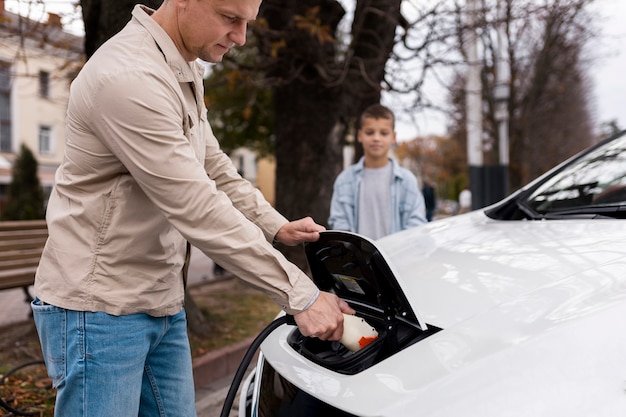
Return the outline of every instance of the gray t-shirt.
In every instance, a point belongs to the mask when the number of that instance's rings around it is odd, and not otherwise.
[[[360,188],[359,199],[358,228],[357,232],[362,235],[374,240],[388,235],[391,227],[391,197],[390,192],[391,186],[392,164],[388,163],[383,168],[364,168],[362,180]]]

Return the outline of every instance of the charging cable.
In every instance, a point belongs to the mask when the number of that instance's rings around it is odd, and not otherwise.
[[[228,417],[237,393],[250,363],[260,345],[263,341],[272,331],[285,324],[292,325],[296,325],[295,318],[291,315],[286,315],[279,317],[273,321],[261,331],[253,341],[246,352],[236,372],[223,405],[220,417]]]
[[[4,409],[10,414],[4,414],[7,416],[37,416],[41,415],[42,410],[28,411],[21,409],[17,409],[11,406],[8,402],[1,398],[0,399],[0,408]],[[5,380],[13,374],[22,369],[27,367],[44,365],[44,360],[36,360],[25,363],[14,368],[4,374],[0,376],[0,385],[4,384]],[[51,386],[47,388],[52,388]]]

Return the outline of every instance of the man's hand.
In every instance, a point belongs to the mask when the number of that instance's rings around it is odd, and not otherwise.
[[[287,246],[294,246],[306,242],[313,242],[319,240],[319,232],[324,231],[325,227],[318,224],[310,217],[306,217],[299,220],[293,221],[286,224],[280,228],[275,237],[275,240]]]
[[[342,313],[351,314],[355,314],[355,311],[344,301],[335,295],[327,292],[321,291],[316,301],[306,310],[295,315],[294,318],[301,333],[305,336],[317,337],[322,340],[340,340],[343,333],[343,317]]]

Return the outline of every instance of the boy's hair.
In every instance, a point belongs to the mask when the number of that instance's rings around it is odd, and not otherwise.
[[[369,106],[363,111],[359,120],[359,129],[366,118],[381,119],[386,119],[391,120],[393,129],[395,129],[395,116],[393,112],[387,107],[383,105],[379,104],[374,104]]]

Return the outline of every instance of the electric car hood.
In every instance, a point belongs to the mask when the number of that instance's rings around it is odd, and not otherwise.
[[[610,289],[616,297],[623,292],[612,286],[617,278],[626,277],[626,267],[620,275],[611,269],[626,263],[626,223],[618,220],[595,219],[529,221],[503,221],[490,219],[482,212],[474,212],[428,224],[383,238],[376,243],[398,275],[398,281],[411,305],[418,311],[425,322],[445,329],[507,303],[524,304],[538,315],[537,306],[528,304],[536,292],[550,292],[565,305],[558,310],[578,315],[577,304],[591,296],[596,307],[613,302],[613,297],[607,297],[606,284],[611,284]]]
[[[350,275],[329,280],[328,276],[319,278],[321,289],[336,290],[350,302],[373,304],[409,318],[427,329],[434,327],[440,330],[421,339],[357,374],[346,375],[315,363],[292,348],[287,341],[294,327],[283,326],[272,333],[260,347],[265,359],[285,378],[302,390],[324,402],[356,416],[544,416],[609,416],[622,415],[626,410],[624,383],[626,379],[626,334],[623,323],[626,311],[626,231],[623,222],[611,220],[501,221],[491,220],[481,212],[472,213],[434,222],[372,242],[362,239],[366,246],[372,245],[389,267],[383,278],[389,282],[378,287],[395,293],[379,293],[352,289]],[[331,231],[323,233],[315,248],[318,253],[327,244],[343,240],[358,245],[362,238]],[[318,282],[319,265],[312,264],[312,278]],[[343,289],[336,281],[349,283]],[[394,300],[380,304],[379,299]]]

